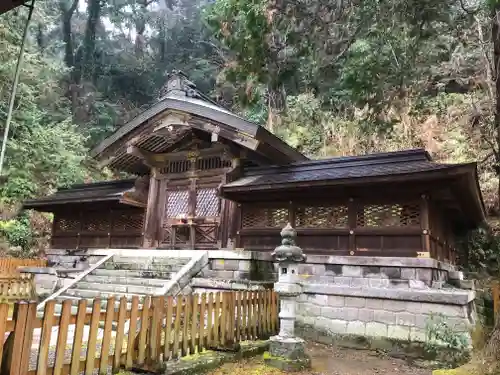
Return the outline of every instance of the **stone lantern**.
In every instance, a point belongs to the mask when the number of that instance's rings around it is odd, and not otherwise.
[[[278,263],[279,271],[278,282],[274,284],[274,290],[278,294],[280,302],[280,331],[278,335],[270,338],[270,348],[269,353],[266,353],[264,358],[267,365],[286,371],[299,371],[310,366],[310,359],[305,353],[305,341],[295,336],[295,323],[296,317],[295,313],[297,301],[297,297],[301,294],[302,290],[298,276],[299,264],[305,261],[306,257],[303,253],[301,248],[295,245],[296,232],[289,223],[281,232],[282,242],[281,246],[277,247],[272,254],[273,260]]]

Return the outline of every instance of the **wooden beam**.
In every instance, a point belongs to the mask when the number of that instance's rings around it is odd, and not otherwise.
[[[148,196],[148,201],[146,209],[144,228],[143,247],[150,248],[155,246],[157,229],[157,222],[158,196],[160,181],[156,178],[154,169],[152,169],[151,173]]]

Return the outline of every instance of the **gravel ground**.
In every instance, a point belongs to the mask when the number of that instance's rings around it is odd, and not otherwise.
[[[341,348],[316,344],[308,344],[308,352],[312,361],[312,369],[298,373],[298,375],[377,375],[381,374],[386,375],[431,375],[433,371],[408,365],[405,361],[381,356],[373,352]],[[248,361],[244,361],[234,364],[226,364],[217,370],[213,371],[208,375],[281,375],[286,373],[280,371],[268,368],[263,365],[262,357],[257,357]]]

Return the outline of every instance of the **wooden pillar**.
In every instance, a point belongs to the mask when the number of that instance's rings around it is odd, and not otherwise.
[[[191,163],[190,167],[189,178],[190,182],[188,204],[188,221],[190,224],[189,230],[190,246],[191,249],[194,249],[196,244],[196,229],[195,224],[193,221],[196,216],[197,192],[197,178],[196,167],[197,155],[189,156],[190,163]]]
[[[359,206],[358,205],[354,198],[349,198],[348,209],[348,215],[349,237],[348,245],[349,247],[349,254],[354,256],[356,249],[356,236],[355,232],[357,223],[357,218]]]
[[[421,197],[420,209],[420,213],[422,234],[421,236],[422,240],[422,251],[417,254],[418,258],[426,258],[430,257],[431,248],[430,241],[431,229],[430,231],[429,208],[429,199],[427,195],[423,194]]]
[[[166,214],[166,207],[168,199],[168,191],[167,193],[168,180],[165,178],[159,178],[158,181],[157,207],[156,214],[156,220],[155,218],[156,226],[156,231],[155,237],[158,242],[158,247],[164,239],[163,227]]]
[[[228,220],[226,220],[227,226],[227,241],[232,240],[235,248],[239,248],[241,245],[240,237],[241,221],[241,205],[231,201],[225,201],[228,206],[227,213]],[[238,157],[233,157],[231,161],[232,167],[230,171],[227,176],[227,183],[231,182],[239,178],[242,174],[242,170],[241,159]]]
[[[158,198],[160,182],[157,177],[157,172],[156,168],[151,168],[150,182],[149,185],[147,205],[145,217],[143,241],[143,247],[148,248],[155,247],[157,240],[157,230],[158,222],[157,224],[158,212]]]

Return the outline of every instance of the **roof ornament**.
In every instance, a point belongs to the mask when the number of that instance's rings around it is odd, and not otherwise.
[[[196,86],[193,82],[189,80],[186,74],[179,70],[174,70],[166,75],[167,79],[166,83],[162,87],[159,94],[159,100],[163,99],[166,96],[184,96],[194,98],[202,98]]]

